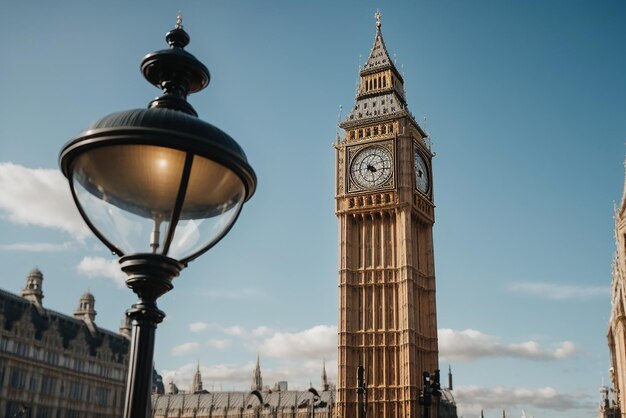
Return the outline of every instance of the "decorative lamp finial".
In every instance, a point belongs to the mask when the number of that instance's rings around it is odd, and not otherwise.
[[[176,24],[175,28],[177,29],[181,29],[183,28],[182,21],[182,14],[180,10],[177,15],[176,22]]]
[[[374,16],[376,19],[376,24],[377,28],[380,28],[381,26],[381,14],[379,10],[377,8],[376,14],[375,12]]]

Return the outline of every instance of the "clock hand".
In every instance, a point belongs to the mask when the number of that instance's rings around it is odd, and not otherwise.
[[[373,173],[377,171],[377,170],[373,165],[369,164],[367,166],[367,170]]]

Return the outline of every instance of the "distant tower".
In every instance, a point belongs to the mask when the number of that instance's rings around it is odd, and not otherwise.
[[[96,312],[95,309],[95,300],[94,296],[90,293],[86,291],[81,297],[79,301],[79,305],[74,312],[74,317],[83,321],[92,336],[96,336],[97,330],[95,323]]]
[[[438,368],[438,354],[433,237],[434,209],[432,158],[428,136],[408,109],[403,78],[388,54],[382,35],[380,14],[376,12],[376,33],[370,54],[359,73],[360,79],[355,105],[339,126],[345,131],[342,139],[336,146],[336,211],[339,227],[339,287],[337,415],[343,418],[357,417],[357,368],[363,365],[367,379],[367,416],[378,418],[417,418],[423,409],[419,403],[423,372],[434,373]],[[434,402],[431,415],[437,416],[437,406]]]
[[[328,391],[330,388],[330,386],[328,382],[326,369],[325,366],[325,360],[323,364],[323,369],[321,377],[322,389],[324,391]]]
[[[86,291],[81,297],[79,301],[79,305],[74,312],[74,316],[75,318],[84,320],[85,322],[90,321],[88,322],[94,323],[97,312],[95,310],[95,300],[94,296],[90,293]]]
[[[170,380],[169,384],[168,385],[169,394],[178,394],[179,392],[179,391],[173,380]]]
[[[42,300],[44,297],[42,288],[43,276],[42,272],[39,269],[35,268],[31,270],[27,277],[26,282],[21,294],[23,298],[27,299],[38,307],[42,307]]]
[[[259,354],[257,353],[256,365],[254,371],[251,388],[252,391],[256,390],[260,391],[263,389],[263,385],[261,372],[260,365]]]
[[[481,408],[481,413],[480,418],[484,418],[484,412]]]
[[[203,391],[203,387],[201,375],[199,366],[199,362],[198,361],[197,369],[194,375],[194,377],[191,386],[191,393],[198,393]]]
[[[453,378],[451,370],[451,366],[449,364],[448,382],[448,390],[453,390]]]
[[[132,325],[130,317],[126,316],[125,314],[119,326],[118,330],[120,334],[130,340],[132,331]]]
[[[616,253],[612,265],[611,298],[611,311],[608,327],[608,344],[610,352],[611,366],[611,388],[614,394],[617,408],[626,409],[626,289],[626,178],[620,204],[615,209],[614,217]],[[626,160],[624,164],[626,170]]]

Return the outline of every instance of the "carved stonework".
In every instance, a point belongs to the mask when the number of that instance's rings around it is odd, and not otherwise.
[[[89,355],[89,345],[86,339],[84,331],[80,330],[75,338],[71,340],[69,345],[71,350],[77,354],[83,356]]]

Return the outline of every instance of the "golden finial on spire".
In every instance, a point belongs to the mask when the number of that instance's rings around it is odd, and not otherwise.
[[[379,10],[377,8],[376,14],[375,12],[374,16],[376,19],[376,24],[377,28],[380,28],[381,26],[381,14]]]
[[[176,22],[176,29],[181,29],[183,28],[182,21],[182,15],[181,11],[178,11]]]

